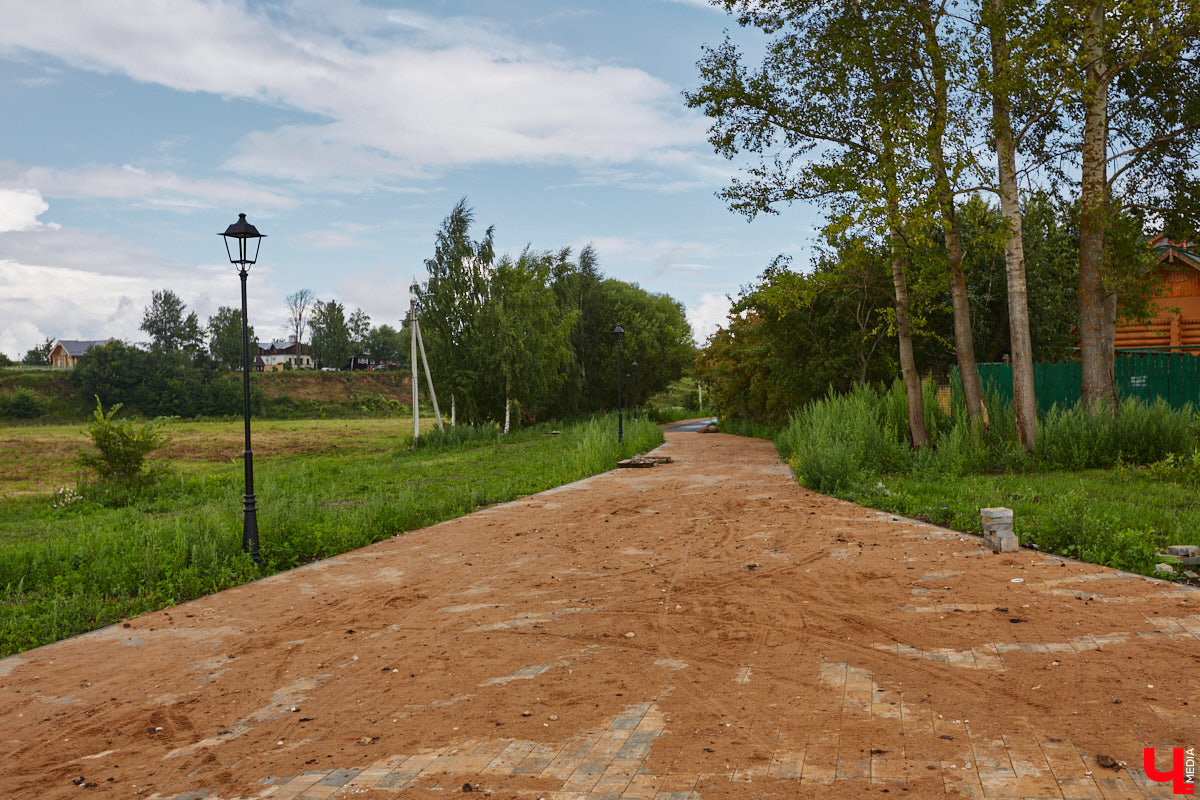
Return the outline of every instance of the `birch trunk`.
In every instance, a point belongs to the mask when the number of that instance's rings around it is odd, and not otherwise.
[[[1105,288],[1105,228],[1107,220],[1107,169],[1108,99],[1107,82],[1102,74],[1104,10],[1103,3],[1093,1],[1085,24],[1084,41],[1085,56],[1088,63],[1084,93],[1084,125],[1081,161],[1079,283],[1080,344],[1082,368],[1082,403],[1094,407],[1101,403],[1116,404],[1113,372],[1116,300]]]
[[[992,55],[992,70],[993,130],[996,143],[999,191],[1002,215],[1006,224],[1005,256],[1014,408],[1018,438],[1025,451],[1032,451],[1037,437],[1037,417],[1027,296],[1027,286],[1022,234],[1022,224],[1016,168],[1016,156],[1007,86],[1010,68],[1007,37],[1002,0],[988,0],[992,18],[989,30]]]
[[[927,446],[929,442],[924,418],[921,380],[917,369],[912,341],[910,304],[904,267],[900,231],[894,223],[891,228],[892,271],[896,300],[896,325],[902,374],[907,400],[909,429],[913,447],[920,448]]]
[[[510,428],[510,408],[511,404],[510,399],[510,383],[508,378],[506,375],[505,382],[505,414],[503,434],[508,435]]]
[[[934,89],[934,107],[927,140],[930,162],[934,171],[936,199],[940,210],[946,243],[957,360],[969,418],[973,420],[982,417],[983,397],[974,351],[966,278],[962,268],[963,253],[955,203],[955,195],[947,170],[944,149],[944,140],[949,111],[947,69],[932,10],[927,0],[921,0],[919,6],[927,53],[929,57]]]

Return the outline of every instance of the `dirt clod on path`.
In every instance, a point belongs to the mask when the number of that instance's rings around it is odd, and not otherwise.
[[[980,539],[876,512],[800,489],[769,443],[719,434],[670,433],[661,453],[674,459],[653,469],[615,471],[0,662],[0,798],[215,798],[440,797],[469,790],[498,798],[859,798],[865,796],[1144,797],[1163,793],[1141,770],[1142,748],[1157,747],[1159,769],[1169,769],[1170,748],[1199,742],[1200,594],[1186,588],[1029,552],[993,554]]]

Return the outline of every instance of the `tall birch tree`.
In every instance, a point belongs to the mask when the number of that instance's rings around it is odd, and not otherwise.
[[[997,192],[1006,229],[1004,245],[1015,423],[1020,444],[1028,451],[1032,451],[1037,437],[1037,413],[1028,309],[1028,295],[1016,155],[1019,136],[1013,129],[1013,102],[1019,86],[1028,88],[1028,83],[1022,83],[1023,71],[1013,53],[1012,30],[1014,21],[1023,10],[1007,0],[985,0],[980,20],[988,33],[990,49],[990,72],[984,86],[990,97],[992,110],[991,130],[994,142],[997,165]],[[1045,119],[1045,114],[1034,114],[1033,119]]]
[[[489,276],[494,258],[493,229],[489,227],[481,240],[472,240],[470,230],[475,217],[464,196],[454,207],[444,220],[436,235],[434,256],[424,262],[428,276],[426,283],[414,285],[421,331],[428,349],[434,381],[450,395],[453,418],[461,414],[469,420],[484,419],[480,403],[485,395],[477,390],[480,378],[478,353],[483,333],[478,325],[479,315],[488,298]]]
[[[701,108],[712,120],[710,140],[718,152],[731,159],[743,153],[757,154],[759,161],[721,193],[732,208],[752,218],[760,213],[777,213],[777,205],[800,200],[820,200],[834,213],[837,229],[869,224],[889,238],[895,298],[895,328],[907,400],[910,437],[914,447],[927,446],[920,379],[914,353],[904,233],[914,196],[929,196],[923,163],[913,160],[922,144],[913,90],[915,79],[908,15],[897,15],[886,4],[867,1],[758,3],[747,0],[724,0],[725,9],[738,12],[741,26],[758,28],[771,38],[761,65],[750,71],[740,50],[728,37],[721,46],[707,47],[699,65],[703,86],[685,95],[690,106]]]
[[[1184,172],[1195,167],[1200,141],[1200,5],[1192,0],[1077,0],[1067,3],[1066,16],[1079,19],[1073,104],[1083,125],[1079,143],[1080,195],[1079,305],[1083,403],[1115,403],[1114,369],[1116,328],[1119,302],[1119,266],[1113,258],[1115,247],[1108,234],[1114,223],[1113,193],[1117,180],[1130,170],[1169,164]],[[1154,179],[1165,183],[1176,176],[1157,174]],[[1119,144],[1115,153],[1108,149],[1114,139]]]

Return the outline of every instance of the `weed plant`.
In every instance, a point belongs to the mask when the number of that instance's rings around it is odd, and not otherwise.
[[[615,414],[567,426],[556,436],[545,428],[524,429],[501,438],[480,432],[473,442],[464,434],[444,436],[422,447],[260,459],[255,465],[264,568],[257,568],[241,550],[241,464],[233,463],[207,474],[167,474],[153,493],[140,493],[125,507],[112,508],[87,497],[63,505],[60,497],[24,497],[0,503],[0,657],[325,557],[612,468],[618,459],[651,449],[663,441],[661,431],[650,421],[626,422],[624,446],[617,446]]]
[[[736,435],[774,440],[780,434],[782,429],[773,425],[756,422],[752,422],[739,418],[722,417],[719,421],[718,427],[721,432]]]
[[[464,425],[446,426],[442,429],[433,429],[406,443],[407,449],[416,450],[438,451],[465,446],[477,446],[498,442],[502,435],[502,427],[492,424],[478,426]],[[522,438],[533,433],[532,429],[522,429],[519,434]],[[538,432],[549,432],[549,426],[542,425],[538,428]]]
[[[684,406],[659,404],[650,406],[646,409],[645,414],[649,419],[659,424],[667,424],[688,419],[701,418],[705,416],[694,407],[690,408]]]

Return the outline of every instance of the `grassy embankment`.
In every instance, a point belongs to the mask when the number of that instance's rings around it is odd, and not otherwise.
[[[556,436],[544,425],[499,437],[493,428],[473,435],[424,436],[414,449],[407,426],[393,420],[255,423],[255,472],[264,567],[258,568],[240,551],[242,490],[240,428],[226,424],[172,422],[164,430],[173,440],[166,452],[173,469],[158,487],[126,507],[108,508],[86,498],[56,508],[54,489],[71,482],[73,453],[86,441],[80,428],[30,427],[0,429],[8,440],[0,504],[0,657],[338,553],[612,468],[618,458],[647,450],[662,442],[661,432],[650,421],[627,422],[624,448],[615,444],[615,419],[602,418],[566,427]]]
[[[1122,403],[1116,413],[1056,408],[1040,420],[1037,447],[1027,454],[1017,444],[1012,409],[997,402],[989,402],[990,427],[970,423],[957,399],[948,413],[939,407],[932,391],[925,394],[926,421],[934,446],[915,452],[907,446],[906,404],[900,384],[883,393],[868,388],[813,403],[795,414],[783,429],[756,428],[723,421],[724,431],[772,438],[803,486],[879,509],[981,534],[980,508],[998,506],[1013,508],[1019,541],[1048,551],[1143,574],[1155,574],[1156,551],[1173,544],[1200,544],[1200,423],[1192,411],[1177,412],[1162,404]]]
[[[311,370],[298,370],[252,374],[252,390],[257,407],[256,419],[315,419],[382,418],[411,414],[411,386],[408,373],[399,370],[342,372],[329,373]],[[84,396],[72,385],[70,369],[24,369],[20,370],[0,370],[0,420],[5,424],[75,423],[87,420],[95,406],[94,398]],[[225,376],[232,381],[240,380],[239,373],[230,373]],[[421,402],[424,408],[429,400],[422,395]]]

